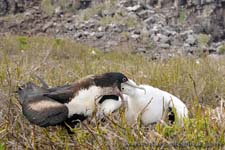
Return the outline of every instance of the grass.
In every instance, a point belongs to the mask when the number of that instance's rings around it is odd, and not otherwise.
[[[180,24],[184,24],[186,17],[186,13],[184,9],[181,9],[179,13],[179,17],[178,20]]]
[[[206,34],[199,34],[198,37],[198,43],[200,47],[205,46],[207,46],[209,42],[209,40],[210,40],[208,35]]]
[[[220,54],[225,54],[225,44],[224,44],[220,46],[219,45],[218,52]]]
[[[134,27],[138,24],[138,20],[135,17],[129,16],[124,12],[122,12],[119,14],[117,13],[113,15],[105,15],[105,12],[103,11],[110,12],[116,12],[114,11],[118,8],[114,5],[116,5],[116,1],[114,0],[109,0],[111,1],[106,1],[97,5],[90,7],[84,10],[79,12],[79,19],[83,21],[86,21],[97,15],[97,16],[101,16],[100,21],[99,19],[99,24],[105,26],[113,23],[126,25],[128,27]],[[124,16],[127,16],[125,20],[124,17]]]
[[[77,10],[80,6],[80,2],[79,0],[73,1],[69,1],[59,0],[55,1],[49,0],[41,0],[41,7],[42,11],[46,13],[48,15],[53,15],[55,12],[56,8],[60,8],[64,12],[71,12],[73,13],[77,11]]]
[[[0,111],[3,111],[3,120],[0,119],[0,149],[97,149],[150,149],[160,149],[164,148],[171,149],[218,149],[224,147],[225,141],[225,124],[224,107],[220,108],[222,99],[225,99],[225,60],[223,56],[221,59],[215,60],[206,57],[197,59],[192,58],[174,58],[167,60],[150,61],[142,55],[136,55],[132,54],[127,50],[116,51],[109,53],[104,53],[100,51],[71,41],[67,39],[57,39],[44,37],[5,36],[7,37],[0,37]],[[183,127],[177,125],[169,126],[162,124],[158,124],[147,128],[139,125],[132,127],[128,126],[124,118],[124,110],[121,109],[117,114],[109,117],[105,123],[100,123],[93,117],[90,122],[84,122],[74,129],[75,135],[69,136],[64,128],[56,127],[41,128],[37,126],[30,124],[21,113],[21,108],[13,91],[20,85],[28,81],[39,82],[31,76],[35,74],[42,76],[51,86],[61,85],[72,82],[80,78],[90,74],[97,74],[109,71],[117,71],[122,72],[139,83],[149,84],[170,92],[179,97],[186,103],[191,113],[191,118],[186,120]]]
[[[114,23],[127,25],[125,26],[129,27],[133,27],[137,26],[138,22],[138,20],[134,17],[130,16],[132,17],[126,17],[126,19],[123,19],[124,17],[118,14],[116,14],[112,17],[113,16],[106,16],[102,18],[101,17],[100,24],[103,25],[108,25]]]

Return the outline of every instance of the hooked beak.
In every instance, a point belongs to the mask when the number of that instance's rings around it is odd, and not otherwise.
[[[126,84],[132,87],[137,88],[143,90],[144,90],[144,91],[146,95],[146,91],[145,88],[141,87],[137,85],[136,84],[135,82],[129,79],[128,81],[123,83],[124,84]]]

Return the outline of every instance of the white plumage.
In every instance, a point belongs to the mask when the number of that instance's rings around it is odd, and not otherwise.
[[[107,116],[115,111],[121,107],[122,103],[121,98],[119,98],[119,100],[112,99],[108,99],[106,100],[98,106],[98,110],[96,115],[98,119],[101,119],[105,117],[103,116]]]
[[[136,83],[131,80],[130,80],[122,84],[121,85],[122,93],[127,95],[128,97],[127,99],[128,107],[125,113],[126,117],[128,123],[132,124],[136,122],[139,115],[142,111],[141,122],[145,125],[147,125],[152,123],[159,122],[162,118],[164,114],[165,110],[169,110],[169,107],[173,108],[173,106],[176,110],[178,121],[182,123],[183,119],[183,118],[188,117],[188,110],[186,106],[180,99],[173,95],[167,92],[151,86],[147,85],[139,85],[138,88],[134,86],[132,86]]]

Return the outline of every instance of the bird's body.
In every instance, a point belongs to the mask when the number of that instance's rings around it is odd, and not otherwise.
[[[109,95],[107,96],[103,96],[101,100],[99,101],[100,103],[98,106],[98,110],[96,115],[98,119],[103,119],[104,117],[105,116],[106,116],[112,113],[120,108],[122,104],[122,102],[121,98],[115,95]]]
[[[31,123],[44,127],[61,124],[65,122],[73,127],[73,125],[77,123],[77,120],[83,121],[85,119],[89,116],[91,116],[95,109],[96,104],[103,95],[113,95],[122,96],[120,93],[120,87],[121,83],[127,81],[126,76],[120,73],[115,72],[105,73],[105,74],[89,76],[71,84],[52,88],[44,87],[40,87],[30,82],[20,87],[17,92],[19,96],[19,100],[22,107],[23,113]],[[123,97],[120,98],[123,99]]]
[[[164,112],[168,111],[171,108],[175,108],[176,110],[178,121],[182,121],[182,118],[187,117],[188,117],[188,111],[186,106],[180,99],[173,95],[167,92],[151,86],[147,85],[140,85],[139,87],[143,88],[145,90],[135,88],[130,86],[125,83],[124,82],[121,86],[122,90],[122,93],[127,95],[128,97],[127,99],[128,107],[125,113],[126,118],[128,123],[132,124],[136,122],[139,115],[141,115],[141,122],[145,125],[158,122],[163,118]]]

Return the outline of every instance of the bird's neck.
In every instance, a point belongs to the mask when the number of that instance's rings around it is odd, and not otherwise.
[[[129,96],[128,105],[128,109],[130,109],[139,108],[141,103],[139,101],[141,95],[143,95],[144,91],[140,89],[135,89]]]

